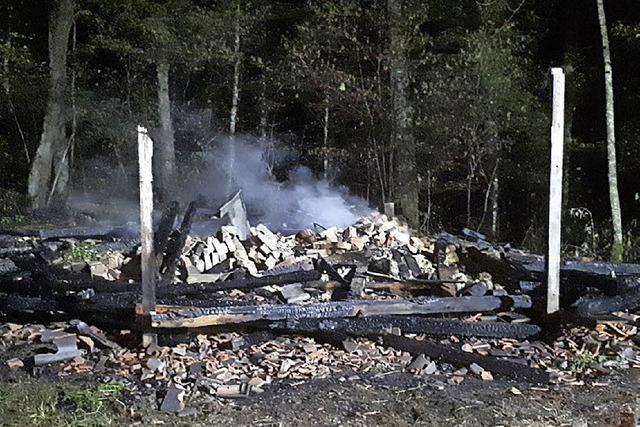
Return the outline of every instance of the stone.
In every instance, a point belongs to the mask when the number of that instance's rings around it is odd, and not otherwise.
[[[437,370],[437,365],[435,361],[431,361],[426,367],[423,372],[427,375],[430,375],[434,374]]]
[[[425,354],[419,354],[419,355],[415,357],[411,363],[406,367],[407,370],[412,371],[419,371],[423,369],[429,362],[429,358],[428,360],[424,355]]]
[[[24,367],[24,364],[22,360],[17,358],[13,358],[6,361],[7,366],[11,369],[16,369]]]
[[[160,409],[162,412],[177,413],[183,411],[185,407],[184,398],[185,394],[185,390],[179,387],[175,384],[171,384],[168,389],[166,394],[162,402]]]
[[[486,370],[479,365],[475,363],[473,363],[469,366],[469,370],[475,375],[479,376]]]

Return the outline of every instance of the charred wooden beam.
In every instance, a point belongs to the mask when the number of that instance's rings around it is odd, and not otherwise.
[[[63,295],[90,290],[97,294],[108,293],[118,294],[125,293],[140,294],[140,284],[111,281],[97,277],[90,279],[81,274],[75,273],[59,268],[39,266],[34,268],[33,276],[17,280],[10,278],[0,278],[0,291],[7,293],[14,293],[29,296],[34,296],[58,294]],[[170,284],[157,287],[157,297],[194,296],[210,298],[212,293],[234,289],[247,290],[273,285],[282,285],[296,283],[304,283],[319,280],[321,275],[318,271],[313,270],[309,271],[303,270],[299,271],[264,277],[253,277],[214,283]]]
[[[482,322],[471,323],[455,319],[434,319],[428,318],[383,316],[379,317],[351,318],[347,319],[295,319],[269,323],[266,327],[271,330],[307,335],[317,332],[330,332],[355,336],[364,336],[371,337],[382,335],[395,328],[399,328],[403,333],[411,333],[445,337],[453,336],[468,337],[517,338],[522,340],[539,334],[541,330],[538,326],[526,323]]]
[[[611,296],[599,296],[583,297],[577,300],[574,304],[574,308],[579,315],[586,317],[595,317],[612,313],[612,312],[629,310],[632,311],[640,307],[640,289],[635,290],[621,295]]]
[[[160,273],[162,278],[161,283],[166,284],[172,283],[175,277],[175,272],[177,267],[177,263],[181,255],[188,235],[190,231],[193,220],[196,210],[196,202],[192,200],[184,216],[180,227],[177,231],[173,233],[173,236],[166,246],[166,253],[161,266]]]
[[[383,343],[385,346],[392,347],[398,350],[405,351],[415,356],[422,354],[433,359],[437,359],[455,366],[466,367],[474,363],[491,372],[494,376],[527,381],[532,383],[541,384],[549,382],[549,376],[547,372],[540,369],[536,369],[525,365],[509,361],[488,356],[484,356],[472,353],[467,353],[457,349],[427,340],[420,341],[413,339],[400,336],[390,335],[383,336]]]
[[[163,213],[156,230],[154,234],[154,249],[156,255],[162,254],[166,248],[175,222],[178,215],[180,204],[176,201],[172,201],[167,209]]]
[[[490,296],[480,297],[427,297],[408,300],[363,300],[341,301],[303,305],[285,304],[222,307],[169,309],[166,313],[152,315],[152,326],[157,327],[198,327],[225,324],[241,323],[264,320],[278,320],[312,318],[344,318],[342,317],[427,314],[471,312],[483,312],[511,308],[531,308],[531,299],[526,296],[497,297]]]
[[[138,236],[138,232],[125,226],[97,225],[93,226],[86,226],[50,229],[40,230],[38,233],[38,237],[45,239],[76,238],[100,238],[109,237],[118,238],[116,237],[130,238]]]
[[[242,290],[248,290],[273,285],[281,285],[302,282],[308,282],[320,279],[321,275],[317,270],[305,271],[304,270],[294,272],[262,277],[250,277],[243,279],[231,280],[222,282],[208,283],[200,283],[173,285],[166,285],[158,288],[158,295],[196,295],[209,294],[215,292],[235,289]]]

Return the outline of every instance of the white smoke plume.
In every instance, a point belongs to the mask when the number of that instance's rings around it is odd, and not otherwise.
[[[232,193],[240,189],[252,223],[262,222],[276,230],[289,229],[299,229],[311,227],[316,223],[324,227],[349,225],[370,211],[365,200],[350,195],[345,188],[332,186],[325,181],[316,178],[309,168],[297,165],[297,159],[291,152],[274,148],[274,144],[247,137],[235,137],[224,141],[218,148],[208,153],[204,167],[195,180],[185,183],[185,191],[181,192],[195,198],[197,194],[202,194],[211,206],[222,205],[228,197],[228,180],[232,178]],[[288,170],[287,179],[281,182],[276,180],[273,173],[274,168]]]

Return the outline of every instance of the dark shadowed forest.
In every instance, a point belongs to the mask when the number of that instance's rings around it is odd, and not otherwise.
[[[275,179],[274,192],[291,180],[317,180],[314,185],[359,197],[375,208],[392,200],[411,225],[426,232],[467,228],[532,249],[544,248],[548,187],[551,82],[549,67],[563,67],[567,78],[563,205],[563,248],[571,255],[637,260],[640,255],[639,227],[640,93],[640,3],[633,0],[605,1],[600,14],[597,0],[376,1],[354,0],[300,1],[4,0],[0,6],[0,175],[2,224],[17,224],[37,209],[77,209],[88,201],[118,210],[137,197],[136,125],[147,126],[155,142],[154,169],[158,203],[201,195],[221,197],[242,181],[245,193],[264,179]],[[610,48],[610,72],[605,72],[604,35]],[[612,77],[613,99],[607,100],[605,74]],[[225,158],[223,171],[211,171],[214,158]],[[614,124],[608,133],[607,110]]]

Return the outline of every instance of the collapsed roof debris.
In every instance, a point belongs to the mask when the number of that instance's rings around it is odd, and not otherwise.
[[[185,410],[185,397],[201,392],[216,398],[243,397],[262,392],[273,381],[302,381],[348,370],[363,372],[403,368],[416,375],[439,375],[452,385],[462,382],[467,374],[486,381],[503,378],[539,383],[580,384],[618,367],[640,366],[637,338],[638,317],[630,312],[640,306],[639,266],[576,262],[563,263],[563,303],[567,313],[578,307],[571,324],[545,315],[540,308],[543,285],[537,256],[485,241],[482,235],[419,237],[398,219],[374,213],[345,228],[306,229],[291,235],[276,234],[261,224],[246,229],[228,224],[209,235],[189,236],[190,225],[198,217],[193,204],[178,230],[174,230],[177,205],[172,205],[159,224],[158,258],[165,280],[157,289],[158,304],[150,322],[161,343],[141,350],[131,346],[131,336],[136,334],[136,305],[139,301],[139,255],[130,235],[113,237],[114,227],[46,232],[35,235],[2,235],[1,240],[0,301],[5,324],[0,329],[3,342],[12,346],[34,346],[34,364],[57,364],[60,375],[87,373],[158,386],[169,390],[161,406],[170,413]],[[245,224],[241,198],[236,194],[228,211]],[[26,369],[33,364],[21,357],[5,361],[8,369]],[[33,321],[27,324],[14,323],[27,313]],[[42,354],[40,348],[52,351],[51,341],[57,346],[57,353]]]

